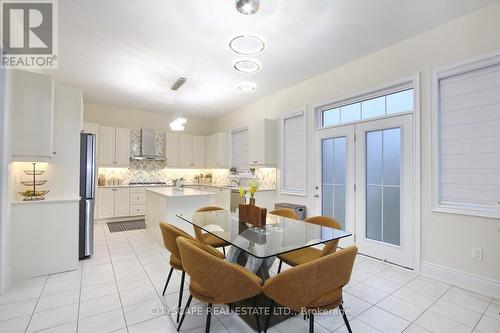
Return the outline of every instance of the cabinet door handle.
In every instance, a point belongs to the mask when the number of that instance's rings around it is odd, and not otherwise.
[[[253,163],[258,163],[258,161],[253,161]]]

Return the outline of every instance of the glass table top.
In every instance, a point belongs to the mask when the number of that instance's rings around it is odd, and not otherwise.
[[[200,212],[189,214],[178,214],[177,217],[202,229],[226,241],[232,245],[258,258],[267,258],[295,250],[324,243],[328,241],[339,239],[352,235],[345,231],[317,225],[299,220],[292,219],[270,214],[267,214],[266,226],[262,227],[258,227],[239,221],[238,215],[238,211],[225,211]]]

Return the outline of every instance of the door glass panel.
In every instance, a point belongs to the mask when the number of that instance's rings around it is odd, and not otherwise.
[[[366,237],[371,239],[396,245],[400,245],[400,163],[401,153],[400,149],[401,133],[400,128],[389,129],[369,132],[366,133]]]
[[[346,209],[346,203],[347,189],[346,185],[347,177],[347,137],[336,137],[322,140],[322,215],[331,217],[337,220],[341,226],[345,231]]]

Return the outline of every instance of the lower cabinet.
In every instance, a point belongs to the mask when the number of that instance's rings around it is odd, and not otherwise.
[[[97,203],[98,207],[97,212],[98,219],[104,219],[118,217],[125,217],[130,216],[130,192],[129,188],[99,188],[98,193],[97,199]]]

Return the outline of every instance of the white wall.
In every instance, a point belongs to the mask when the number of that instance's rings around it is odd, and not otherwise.
[[[171,113],[161,113],[120,107],[93,103],[85,101],[84,108],[84,122],[97,123],[103,126],[118,127],[134,129],[145,128],[153,129],[164,132],[170,132],[169,124],[173,119]],[[205,135],[212,134],[211,121],[204,119],[186,117],[187,121],[184,133],[189,134]]]
[[[500,1],[494,4],[416,36],[283,90],[221,117],[214,121],[214,131],[223,131],[246,124],[254,119],[265,118],[276,118],[283,114],[307,105],[309,114],[312,112],[311,106],[326,100],[336,99],[382,85],[388,82],[420,73],[421,83],[421,229],[421,260],[494,280],[500,281],[500,267],[498,259],[500,252],[500,221],[492,219],[432,212],[431,196],[431,105],[430,101],[431,85],[430,69],[500,48]],[[308,140],[308,198],[283,195],[278,195],[277,201],[284,201],[307,204],[308,210],[312,210],[313,176],[312,139]],[[471,247],[484,248],[484,260],[480,262],[471,260]],[[308,137],[312,138],[312,122],[309,116]]]

